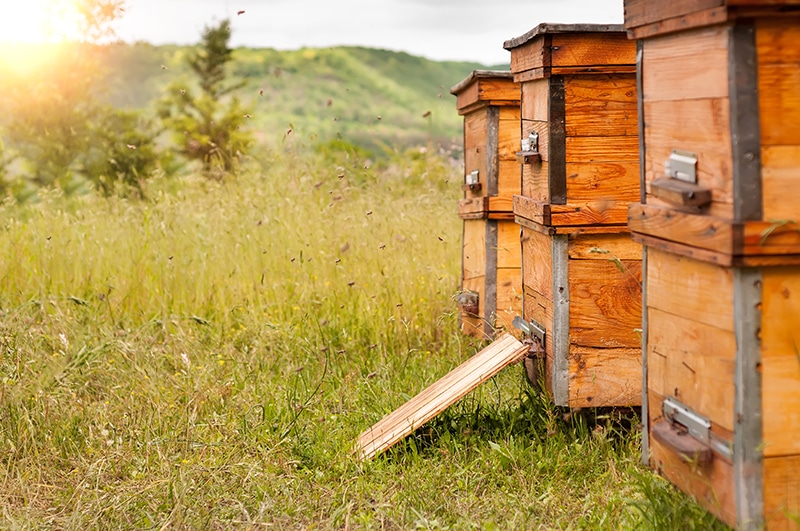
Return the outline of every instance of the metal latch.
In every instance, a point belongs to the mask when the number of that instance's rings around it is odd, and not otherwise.
[[[665,170],[666,176],[695,184],[697,183],[697,176],[696,172],[697,162],[697,154],[687,151],[674,149],[665,163]]]
[[[686,429],[689,435],[696,440],[710,447],[713,451],[729,461],[733,459],[733,450],[730,442],[720,438],[711,431],[711,423],[710,419],[697,413],[677,400],[671,397],[666,397],[662,404],[662,411],[666,420],[673,425],[679,425]]]
[[[522,137],[520,146],[521,150],[515,154],[518,161],[523,164],[528,164],[537,162],[541,162],[541,155],[539,152],[539,134],[535,131],[531,131],[527,137]]]
[[[546,341],[546,328],[534,320],[526,321],[521,316],[515,316],[512,322],[513,327],[523,332],[528,338],[531,344],[528,357],[540,358],[544,356]]]
[[[466,175],[466,184],[469,185],[474,185],[479,183],[479,170],[476,169]]]

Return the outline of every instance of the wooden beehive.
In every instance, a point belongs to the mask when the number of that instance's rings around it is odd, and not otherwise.
[[[622,26],[542,24],[526,34],[504,43],[511,53],[511,68],[521,87],[521,123],[518,158],[522,168],[522,191],[512,200],[515,219],[522,229],[523,295],[523,316],[537,332],[538,350],[543,359],[543,383],[557,405],[575,407],[628,406],[641,404],[641,357],[639,329],[641,325],[641,246],[632,242],[626,225],[628,204],[639,199],[635,44],[628,40]],[[529,367],[537,361],[525,360]]]
[[[629,223],[635,240],[645,244],[643,351],[645,395],[643,457],[649,464],[731,526],[744,529],[797,529],[800,522],[800,230],[800,126],[800,11],[787,2],[729,1],[725,0],[663,3],[655,0],[625,0],[626,26],[638,41],[643,196],[640,203],[630,206]]]
[[[510,330],[513,317],[521,312],[521,269],[519,229],[513,221],[512,196],[520,191],[520,170],[515,158],[515,148],[518,141],[520,113],[519,104],[520,92],[511,72],[475,71],[450,90],[457,98],[458,113],[464,117],[464,197],[459,204],[459,215],[463,220],[462,281],[459,303],[462,330],[467,334],[482,338],[493,338],[498,330]]]

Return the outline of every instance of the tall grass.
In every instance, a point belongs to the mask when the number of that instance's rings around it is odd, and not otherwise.
[[[508,369],[382,457],[368,463],[357,462],[350,451],[358,434],[482,346],[459,334],[452,298],[459,287],[460,223],[455,213],[458,168],[439,154],[410,151],[378,164],[355,157],[327,154],[296,156],[290,152],[265,156],[263,168],[222,184],[192,179],[151,183],[147,202],[43,194],[39,204],[0,206],[0,526],[5,528],[100,529],[420,528],[424,529],[709,526],[713,520],[639,465],[636,418],[619,414],[567,415],[527,388],[517,367]]]

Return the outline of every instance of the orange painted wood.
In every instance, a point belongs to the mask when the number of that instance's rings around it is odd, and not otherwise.
[[[477,387],[491,378],[507,366],[520,361],[528,351],[528,347],[509,334],[505,334],[490,345],[476,354],[361,434],[356,443],[355,452],[361,460],[367,460],[386,450],[422,426]]]

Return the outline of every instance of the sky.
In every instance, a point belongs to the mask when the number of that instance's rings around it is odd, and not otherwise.
[[[289,0],[126,0],[126,13],[117,26],[117,35],[128,42],[142,40],[157,44],[186,44],[198,42],[204,26],[227,17],[231,19],[233,32],[231,42],[232,46],[265,47],[287,50],[309,47],[352,45],[401,51],[435,60],[475,61],[487,65],[508,63],[510,55],[503,47],[503,42],[523,34],[542,22],[581,23],[623,23],[623,0]]]

